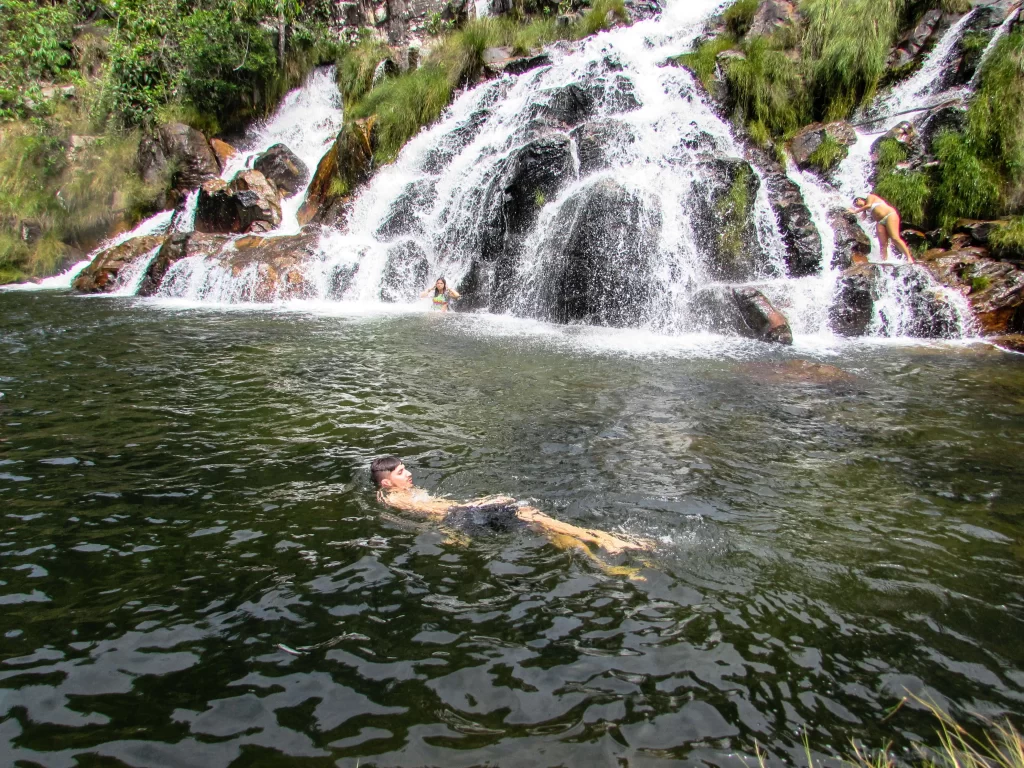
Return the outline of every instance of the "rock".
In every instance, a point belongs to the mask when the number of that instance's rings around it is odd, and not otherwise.
[[[791,345],[793,341],[792,332],[787,320],[759,290],[748,287],[732,290],[731,295],[738,309],[747,331],[746,335],[763,341]]]
[[[230,144],[218,138],[211,138],[210,144],[218,163],[220,170],[222,173],[228,162],[238,154],[238,151]]]
[[[920,338],[942,338],[954,335],[958,325],[957,311],[935,282],[928,277],[926,272],[917,267],[902,264],[885,267],[873,264],[860,264],[848,269],[841,278],[835,300],[830,310],[830,324],[834,332],[846,336],[863,336],[875,320],[875,302],[882,296],[882,280],[896,280],[886,290],[900,295],[900,301],[908,310],[908,317],[902,319],[900,328],[888,327],[891,320],[883,310],[879,319],[881,323],[879,330],[882,334],[894,332]]]
[[[846,148],[855,144],[857,140],[856,130],[848,123],[839,121],[827,124],[816,123],[799,130],[790,143],[790,151],[797,166],[804,170],[814,167],[809,158],[820,147],[826,136],[830,136],[844,148],[842,158],[846,156]]]
[[[492,262],[487,262],[477,259],[472,262],[469,270],[456,289],[461,296],[456,307],[460,311],[473,311],[486,308],[495,304],[492,290],[496,279],[496,265]]]
[[[703,255],[713,279],[735,281],[746,280],[758,275],[768,262],[758,240],[753,213],[760,181],[747,161],[737,158],[720,158],[702,162],[692,184],[693,195],[689,203],[695,243],[698,249]]]
[[[515,238],[523,233],[533,224],[545,200],[553,197],[561,186],[573,174],[573,167],[569,137],[562,133],[551,132],[541,135],[510,153],[497,171],[483,197],[480,233],[481,260],[496,261],[510,250],[510,238]]]
[[[929,113],[922,123],[920,131],[920,142],[924,151],[931,156],[935,155],[934,143],[937,136],[944,131],[959,131],[966,127],[966,109],[960,104],[943,107]]]
[[[870,238],[860,226],[855,215],[844,209],[833,209],[829,214],[829,221],[834,233],[834,251],[832,264],[833,268],[847,269],[856,263],[866,262],[872,247]]]
[[[507,47],[485,48],[483,55],[484,65],[487,72],[492,75],[505,74],[518,75],[537,68],[551,64],[550,56],[545,53],[529,56],[517,56],[513,55],[512,49]]]
[[[988,340],[993,344],[1003,350],[1024,354],[1024,332],[990,337]]]
[[[1008,225],[1009,221],[1003,220],[988,221],[961,219],[955,223],[952,231],[954,235],[959,234],[965,234],[969,236],[971,245],[986,247],[990,246],[990,238],[993,232]]]
[[[820,233],[814,223],[809,209],[804,202],[799,186],[782,173],[766,174],[766,181],[769,192],[769,199],[777,217],[786,249],[786,260],[789,274],[793,277],[802,277],[821,272],[823,250]]]
[[[787,0],[761,0],[747,33],[747,38],[751,39],[758,36],[769,36],[781,28],[793,25],[796,19],[796,12],[793,1]]]
[[[640,324],[657,291],[650,260],[662,225],[656,213],[646,210],[642,200],[613,180],[605,178],[581,190],[563,205],[546,247],[550,249],[555,267],[548,280],[532,287],[536,294],[527,298],[540,317],[562,323],[580,322],[608,326],[628,326]]]
[[[309,170],[305,163],[286,146],[280,143],[272,146],[263,153],[257,156],[253,164],[253,168],[264,175],[267,179],[273,182],[283,197],[291,197],[300,191],[309,179]]]
[[[636,142],[637,136],[632,126],[624,121],[613,118],[607,118],[600,120],[587,122],[570,131],[570,137],[576,142],[580,176],[586,176],[609,165],[614,157]]]
[[[116,282],[117,276],[122,269],[137,259],[143,258],[155,248],[161,245],[165,238],[161,236],[145,236],[131,239],[125,242],[99,252],[88,267],[74,280],[73,289],[85,293],[98,293],[112,290]]]
[[[151,296],[157,293],[169,269],[181,259],[196,256],[211,256],[219,253],[232,238],[225,235],[215,235],[192,232],[190,233],[175,233],[166,238],[158,253],[148,268],[138,291],[138,296]]]
[[[887,140],[894,140],[912,150],[917,148],[918,135],[916,130],[911,122],[907,121],[902,121],[872,143],[871,150],[871,158],[874,162],[878,161],[880,145]]]
[[[945,251],[928,260],[923,264],[940,282],[961,292],[968,298],[981,332],[986,335],[994,335],[1024,331],[1024,270],[1012,263],[989,258],[983,249]]]
[[[467,119],[446,135],[445,140],[437,144],[426,154],[422,166],[425,173],[436,174],[441,170],[463,149],[476,138],[491,113],[486,109],[480,109],[471,114]]]
[[[927,243],[927,236],[922,230],[912,228],[901,229],[901,236],[911,249],[923,246]]]
[[[905,66],[915,59],[922,50],[934,36],[943,20],[943,12],[938,9],[932,9],[925,12],[918,22],[899,42],[896,47],[890,54],[888,64],[889,68],[897,68]]]
[[[267,231],[281,225],[281,211],[276,187],[257,170],[247,170],[239,173],[230,183],[218,178],[209,180],[201,186],[196,210],[195,227],[196,232],[215,233],[238,233]]]
[[[379,226],[375,234],[376,239],[385,241],[401,236],[420,232],[419,214],[428,209],[434,198],[434,192],[437,182],[436,178],[427,177],[409,183],[404,191],[396,198],[383,222]]]
[[[944,66],[941,80],[937,92],[942,92],[954,87],[965,85],[971,81],[980,65],[983,52],[989,41],[1006,18],[1012,6],[1004,2],[977,3],[963,31],[964,32]],[[965,40],[971,40],[973,44],[965,47]]]
[[[160,126],[157,132],[157,139],[163,154],[176,168],[172,183],[176,189],[186,192],[199,187],[203,182],[218,176],[220,172],[218,161],[205,136],[197,130],[181,123],[171,123]]]
[[[591,93],[581,85],[574,83],[554,90],[547,103],[541,108],[541,115],[565,126],[571,127],[579,124],[591,116],[595,110],[596,102]]]
[[[297,214],[299,223],[303,225],[316,221],[323,222],[326,213],[336,209],[336,205],[351,197],[357,188],[367,181],[373,168],[374,118],[346,122],[331,148],[321,160],[310,184],[304,201]]]
[[[864,335],[871,324],[874,313],[874,304],[877,293],[876,282],[878,267],[864,264],[855,266],[845,271],[839,282],[837,292],[829,313],[830,326],[834,332],[842,336],[855,337]]]
[[[247,238],[246,247],[224,249],[215,255],[221,267],[228,271],[240,286],[239,300],[254,302],[268,302],[284,299],[308,297],[311,293],[302,271],[303,265],[315,250],[320,235],[311,233],[298,235],[264,238]]]
[[[69,163],[74,163],[80,154],[96,143],[102,137],[95,135],[82,135],[72,134],[70,138],[66,157]]]
[[[27,244],[31,245],[38,241],[42,236],[43,232],[43,224],[37,220],[31,219],[26,219],[18,222],[17,231],[21,240]]]
[[[415,300],[427,281],[429,267],[426,253],[420,245],[412,240],[406,240],[388,248],[387,260],[382,279],[380,299],[386,302],[407,302]]]

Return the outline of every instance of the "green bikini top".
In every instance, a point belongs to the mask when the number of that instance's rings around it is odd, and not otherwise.
[[[433,298],[433,303],[439,306],[449,304],[449,299],[446,291],[442,293],[436,294]]]

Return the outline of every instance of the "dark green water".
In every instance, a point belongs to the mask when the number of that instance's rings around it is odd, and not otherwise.
[[[850,739],[904,751],[913,739],[934,742],[930,717],[912,706],[881,722],[907,689],[954,708],[1021,721],[1024,714],[1024,453],[1024,360],[980,346],[970,348],[843,344],[815,352],[708,341],[691,348],[634,334],[575,332],[476,317],[416,315],[381,317],[168,308],[127,300],[41,294],[0,294],[0,764],[58,766],[383,766],[740,764],[758,742],[777,760],[800,760],[804,733],[816,755],[846,753]],[[612,576],[530,532],[454,542],[442,530],[384,516],[368,484],[367,462],[389,451],[403,455],[423,487],[458,498],[501,491],[528,498],[559,519],[658,538],[658,550],[642,566],[643,582]]]

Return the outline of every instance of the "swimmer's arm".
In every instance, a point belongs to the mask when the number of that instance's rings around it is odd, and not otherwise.
[[[448,293],[449,297],[453,299],[457,299],[461,298],[461,296],[458,292],[453,289],[448,289]]]
[[[855,207],[848,209],[850,213],[857,214],[862,213],[870,208],[870,204],[867,203],[863,206],[859,207]]]
[[[389,494],[381,500],[386,504],[399,510],[421,514],[440,519],[444,517],[451,504],[446,500],[413,498],[403,494]]]
[[[427,297],[432,289],[432,288],[429,287],[419,294],[421,298],[423,298]]]

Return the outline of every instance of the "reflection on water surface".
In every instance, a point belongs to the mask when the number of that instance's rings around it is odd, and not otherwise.
[[[0,543],[0,751],[7,765],[100,765],[482,765],[740,764],[758,742],[777,757],[799,758],[804,731],[817,754],[843,752],[852,737],[876,746],[932,737],[928,717],[910,707],[881,722],[905,690],[988,715],[1024,715],[1024,577],[1022,535],[1024,361],[983,347],[828,344],[790,351],[718,339],[655,339],[639,333],[557,328],[487,317],[205,310],[44,294],[0,294],[0,504],[4,510]],[[459,498],[501,491],[531,499],[560,520],[658,538],[659,550],[639,563],[645,582],[616,577],[528,532],[459,543],[436,528],[382,513],[368,484],[367,461],[387,451],[404,456],[426,489]]]

